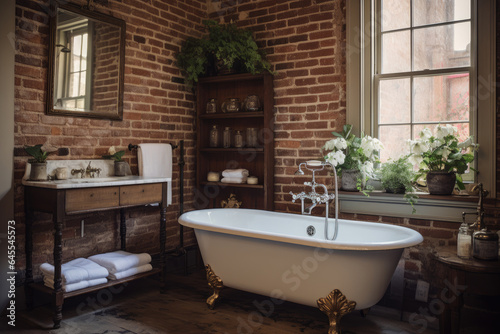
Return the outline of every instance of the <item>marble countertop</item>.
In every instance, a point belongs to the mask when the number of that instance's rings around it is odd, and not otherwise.
[[[171,182],[171,178],[161,177],[147,177],[131,175],[129,176],[117,176],[97,178],[73,178],[65,180],[41,181],[32,181],[24,179],[22,180],[22,184],[26,186],[55,189],[68,189],[83,188],[98,187],[117,186],[143,184],[165,182]]]

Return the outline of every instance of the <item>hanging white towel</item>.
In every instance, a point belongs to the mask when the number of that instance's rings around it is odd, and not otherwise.
[[[64,292],[69,292],[82,289],[93,286],[101,284],[104,284],[108,282],[107,278],[98,278],[100,279],[86,280],[69,284],[62,284],[62,288]],[[54,283],[53,278],[45,277],[44,278],[44,285],[52,289],[54,288]]]
[[[151,264],[148,264],[144,265],[135,267],[119,272],[112,274],[111,274],[107,277],[111,280],[116,280],[128,277],[137,274],[150,271],[152,270],[152,268]]]
[[[222,176],[225,177],[248,177],[249,175],[249,171],[246,169],[227,169],[222,172]]]
[[[109,273],[108,273],[107,269],[92,261],[84,258],[78,258],[61,265],[61,270],[62,282],[65,284],[69,284],[76,283],[81,281],[88,280],[103,278],[107,277]],[[43,263],[40,267],[40,269],[44,275],[50,277],[54,277],[54,266],[48,263]]]
[[[93,261],[104,267],[108,270],[110,274],[114,274],[131,268],[151,263],[151,256],[147,253],[135,254],[123,251],[116,251],[112,252],[90,256],[88,259]]]
[[[172,148],[170,144],[152,143],[143,143],[138,145],[138,161],[139,175],[147,177],[165,177],[172,178]],[[167,205],[172,204],[172,182],[167,182]]]

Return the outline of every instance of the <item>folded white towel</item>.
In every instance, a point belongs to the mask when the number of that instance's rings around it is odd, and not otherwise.
[[[93,286],[106,283],[109,281],[105,278],[98,278],[100,279],[85,280],[78,282],[70,284],[62,284],[62,288],[64,292],[69,292],[82,289]],[[54,288],[54,283],[53,278],[47,277],[44,276],[44,285],[52,289]]]
[[[88,280],[103,278],[107,277],[109,273],[108,273],[107,269],[94,262],[84,258],[78,258],[61,265],[61,274],[63,283],[68,284],[76,283],[81,281]],[[42,273],[46,276],[54,276],[54,266],[48,263],[43,263],[40,267]]]
[[[249,171],[246,169],[227,169],[222,172],[222,176],[225,177],[248,177],[249,175]]]
[[[151,177],[167,177],[172,178],[172,147],[170,144],[150,143],[143,143],[138,145],[138,167],[140,176]],[[172,182],[167,182],[167,205],[172,204]]]
[[[116,280],[131,276],[137,274],[150,271],[152,270],[152,268],[151,264],[148,264],[136,267],[135,267],[119,272],[112,274],[111,274],[107,277],[111,280]]]
[[[222,183],[246,183],[247,179],[246,175],[245,177],[223,177],[221,180]]]
[[[88,259],[93,261],[104,267],[108,270],[110,274],[114,274],[135,267],[151,263],[151,256],[146,253],[135,254],[123,251],[116,251],[112,252],[90,256]]]

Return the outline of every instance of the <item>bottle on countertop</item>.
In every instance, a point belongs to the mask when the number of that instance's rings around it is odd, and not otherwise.
[[[460,227],[459,230],[457,238],[457,253],[458,257],[466,259],[470,259],[472,254],[472,231],[467,223],[463,222]]]

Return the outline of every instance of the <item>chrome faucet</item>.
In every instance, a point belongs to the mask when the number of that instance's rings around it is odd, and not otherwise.
[[[313,173],[311,182],[304,182],[304,185],[312,188],[312,191],[308,193],[304,192],[301,192],[297,194],[290,192],[292,196],[292,202],[295,202],[298,198],[301,202],[301,213],[303,214],[310,215],[313,209],[319,204],[326,204],[325,217],[325,237],[327,240],[335,240],[338,232],[338,192],[336,170],[329,162],[325,162],[314,160],[299,164],[299,168],[295,174],[298,175],[304,175],[302,168],[309,170]],[[329,194],[326,185],[317,183],[315,180],[315,173],[323,170],[328,166],[333,169],[335,178],[335,194]],[[329,201],[335,199],[335,232],[333,238],[329,239],[328,234]],[[323,195],[316,192],[317,186],[323,189]],[[313,203],[305,208],[305,200],[308,199]]]

